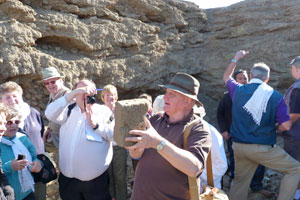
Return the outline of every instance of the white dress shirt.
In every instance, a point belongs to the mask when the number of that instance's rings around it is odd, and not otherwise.
[[[211,150],[212,166],[214,185],[214,187],[221,189],[221,182],[222,176],[226,173],[227,169],[227,160],[224,147],[224,143],[222,135],[221,135],[215,127],[208,123],[210,130],[212,142]],[[207,184],[207,171],[205,166],[205,169],[201,175],[200,177],[201,181],[201,192],[203,187],[203,186]]]
[[[99,176],[106,171],[112,159],[112,143],[114,122],[110,123],[109,118],[112,114],[109,108],[103,105],[95,104],[93,106],[93,119],[95,119],[99,125],[99,128],[95,131],[88,126],[86,119],[86,113],[82,113],[80,109],[77,105],[73,108],[69,117],[67,117],[68,108],[68,104],[65,97],[61,97],[47,106],[45,113],[46,117],[50,120],[61,125],[59,137],[59,167],[61,172],[67,177],[72,178],[76,178],[82,181],[89,181]],[[92,130],[96,134],[101,135],[101,141],[92,141],[87,139],[87,134],[88,130]]]

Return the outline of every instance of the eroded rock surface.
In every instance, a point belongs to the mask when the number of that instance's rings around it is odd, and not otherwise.
[[[178,71],[187,72],[199,79],[201,84],[200,95],[201,100],[205,103],[209,119],[213,121],[215,117],[216,104],[222,95],[225,89],[222,79],[223,72],[237,50],[242,49],[250,50],[250,54],[238,63],[239,68],[249,69],[254,62],[264,61],[272,68],[270,84],[283,92],[293,80],[287,72],[286,67],[290,60],[299,54],[300,23],[299,4],[297,0],[288,0],[284,1],[276,0],[250,0],[225,8],[201,10],[194,4],[177,0],[21,0],[0,0],[0,79],[2,83],[8,80],[18,81],[24,89],[25,100],[38,109],[44,110],[48,94],[40,81],[42,71],[45,67],[54,66],[64,75],[67,86],[71,87],[75,82],[84,77],[95,81],[99,88],[107,84],[114,84],[117,88],[121,99],[136,98],[141,92],[147,92],[155,96],[164,92],[157,85],[167,82]]]

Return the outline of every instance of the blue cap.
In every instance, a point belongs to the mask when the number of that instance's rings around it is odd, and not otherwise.
[[[297,56],[297,57],[293,59],[290,63],[290,66],[294,65],[295,67],[300,68],[300,56]]]

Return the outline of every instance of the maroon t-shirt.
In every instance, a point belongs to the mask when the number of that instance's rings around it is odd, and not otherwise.
[[[135,177],[133,192],[130,200],[164,200],[168,199],[173,200],[185,200],[189,199],[188,176],[175,168],[157,152],[157,149],[145,149],[145,150],[137,166]],[[168,115],[156,115],[151,118],[150,121],[152,125],[161,136],[178,147],[183,149],[183,130],[185,125],[196,118],[192,112],[184,119],[175,123],[170,123]],[[204,125],[201,120],[199,123],[193,127],[188,138],[186,149],[195,155],[199,159],[202,164],[206,161],[211,145],[211,140],[208,126]],[[200,184],[200,175],[198,178]]]

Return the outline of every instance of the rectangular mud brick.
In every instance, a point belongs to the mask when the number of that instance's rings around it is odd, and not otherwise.
[[[132,137],[135,135],[130,135],[129,132],[131,130],[146,130],[146,125],[144,119],[146,118],[146,114],[148,111],[148,101],[145,99],[133,99],[129,100],[123,100],[116,102],[114,116],[115,114],[115,120],[114,135],[113,137],[117,144],[122,147],[126,146],[130,146],[136,143],[134,142],[129,142],[125,141],[126,136],[127,137]]]

